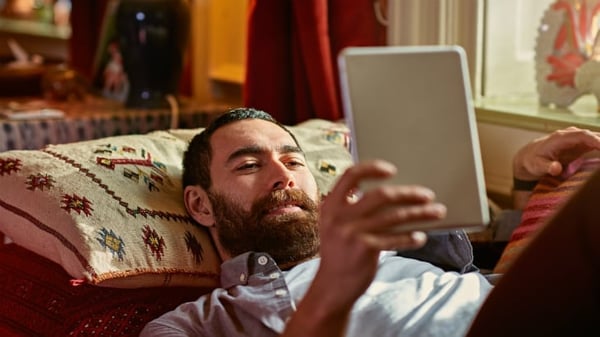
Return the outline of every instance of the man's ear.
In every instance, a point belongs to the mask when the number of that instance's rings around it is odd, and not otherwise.
[[[184,190],[184,202],[187,210],[191,217],[199,223],[207,227],[212,227],[216,223],[213,214],[212,205],[209,200],[207,192],[201,186],[187,186]]]

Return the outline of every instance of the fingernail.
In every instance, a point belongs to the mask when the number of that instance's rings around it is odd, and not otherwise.
[[[420,231],[416,231],[411,233],[411,236],[413,240],[421,242],[422,241],[426,240],[427,237],[425,232]]]
[[[442,204],[437,203],[432,205],[433,207],[434,212],[436,212],[438,216],[445,216],[446,212],[446,206]]]
[[[435,198],[435,192],[434,194],[433,190],[426,188],[423,192],[425,196],[426,197],[430,199],[430,200],[434,200]]]

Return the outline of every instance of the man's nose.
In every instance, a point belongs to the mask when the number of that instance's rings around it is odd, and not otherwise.
[[[273,178],[272,189],[275,190],[290,188],[295,187],[295,180],[294,176],[290,170],[286,166],[284,163],[275,163],[273,171]]]

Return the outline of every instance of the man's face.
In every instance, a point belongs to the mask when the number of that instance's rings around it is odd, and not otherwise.
[[[208,192],[214,213],[217,238],[230,255],[234,256],[251,250],[270,253],[280,265],[295,262],[315,255],[318,249],[317,205],[319,198],[318,188],[304,157],[290,135],[278,126],[270,122],[254,119],[250,119],[232,123],[221,128],[212,135],[211,142],[213,156],[210,167],[212,186]]]

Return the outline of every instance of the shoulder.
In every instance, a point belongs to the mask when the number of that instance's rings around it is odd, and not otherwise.
[[[173,310],[168,312],[146,324],[139,337],[154,336],[178,337],[191,336],[201,336],[202,331],[211,326],[209,318],[213,310],[218,306],[213,303],[206,305],[210,300],[210,298],[225,292],[222,288],[218,288],[209,293],[204,295],[192,302],[188,302],[181,304]]]

